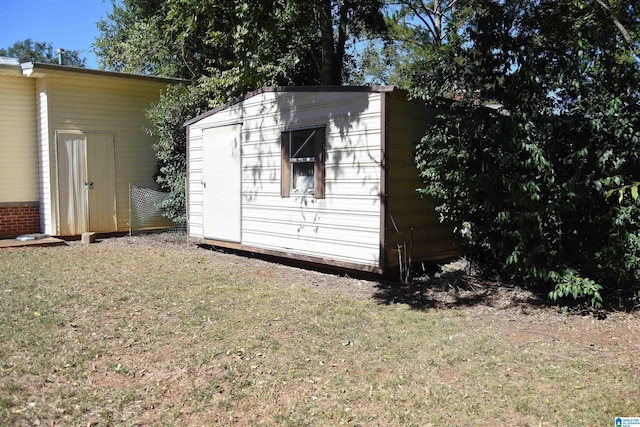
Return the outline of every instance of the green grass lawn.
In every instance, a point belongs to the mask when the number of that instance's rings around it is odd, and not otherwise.
[[[640,322],[637,314],[614,313],[604,320],[563,315],[549,308],[496,308],[479,304],[453,309],[419,309],[337,290],[318,282],[347,282],[346,278],[271,264],[191,246],[128,238],[106,240],[96,244],[0,251],[0,425],[136,426],[140,425],[425,426],[614,426],[614,416],[640,416]],[[351,279],[354,285],[375,288],[375,283]]]

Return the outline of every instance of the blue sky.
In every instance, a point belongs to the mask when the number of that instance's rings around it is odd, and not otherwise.
[[[35,41],[51,43],[54,49],[61,48],[80,51],[80,57],[87,58],[87,68],[98,68],[97,61],[91,47],[98,33],[96,23],[108,13],[112,8],[111,0],[34,0],[28,1],[6,0],[0,0],[0,48],[8,48],[16,42],[30,38]]]

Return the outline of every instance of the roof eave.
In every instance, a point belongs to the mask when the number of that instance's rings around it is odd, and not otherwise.
[[[151,76],[139,74],[100,70],[53,64],[27,62],[20,65],[23,76],[38,78],[43,77],[50,77],[63,76],[67,77],[70,75],[86,77],[90,77],[95,76],[99,77],[136,79],[140,80],[160,82],[169,84],[190,83],[189,80],[175,78]]]
[[[20,65],[6,64],[0,64],[0,75],[18,76],[22,76]]]

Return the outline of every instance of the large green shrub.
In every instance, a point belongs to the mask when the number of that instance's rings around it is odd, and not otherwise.
[[[153,126],[150,132],[158,138],[154,146],[158,163],[155,178],[162,190],[171,192],[171,196],[161,206],[166,217],[177,223],[186,222],[185,184],[186,174],[186,131],[184,125],[186,121],[206,111],[209,105],[209,95],[201,86],[189,85],[176,85],[168,88],[162,95],[160,101],[147,110],[147,117]]]
[[[442,113],[417,148],[416,162],[426,186],[419,191],[436,198],[442,219],[463,224],[467,253],[503,275],[548,290],[552,300],[570,299],[599,306],[603,300],[634,304],[640,289],[640,205],[632,198],[605,198],[607,191],[637,182],[640,175],[640,72],[632,36],[638,33],[638,15],[632,4],[619,1],[610,6],[597,0],[519,1],[494,2],[489,0],[477,0],[474,16],[459,32],[460,37],[441,49],[439,59],[418,65],[415,95],[439,105]],[[442,101],[441,96],[455,97],[458,101]]]

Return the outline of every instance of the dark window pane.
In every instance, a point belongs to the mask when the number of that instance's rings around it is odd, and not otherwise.
[[[314,129],[307,130],[291,131],[291,158],[314,158],[314,138],[318,130]]]

